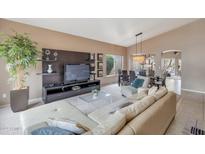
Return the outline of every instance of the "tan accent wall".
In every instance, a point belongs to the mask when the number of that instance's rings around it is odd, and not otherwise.
[[[67,34],[49,30],[32,26],[27,25],[15,22],[12,22],[4,19],[0,19],[0,32],[2,32],[8,34],[12,34],[13,30],[19,33],[29,33],[31,34],[31,38],[39,44],[39,51],[43,48],[49,48],[67,50],[73,51],[88,52],[97,52],[107,54],[113,54],[120,55],[124,57],[124,66],[122,67],[126,68],[127,66],[127,57],[126,48],[124,47],[111,44],[93,40],[85,38]],[[41,63],[38,63],[37,67],[35,70],[34,68],[30,70],[30,75],[28,80],[28,84],[30,87],[30,99],[38,98],[41,97],[42,87],[42,77],[35,74],[38,72],[41,72]],[[10,103],[9,102],[9,92],[11,88],[8,84],[7,79],[8,81],[8,74],[5,68],[5,64],[1,58],[0,60],[0,69],[1,73],[0,78],[0,104]],[[102,84],[106,84],[114,82],[116,82],[116,77],[103,77],[105,78],[101,78]],[[2,96],[3,92],[7,94],[7,98],[5,100]]]
[[[199,20],[171,31],[168,32],[147,40],[143,42],[143,50],[147,52],[148,53],[152,53],[156,55],[156,62],[157,74],[160,74],[161,58],[161,52],[167,50],[181,50],[182,52],[182,88],[192,90],[205,92],[205,36],[205,19],[199,19]],[[129,58],[134,52],[135,50],[135,45],[134,45],[127,48],[128,55],[128,68],[131,69],[131,66],[132,62]]]

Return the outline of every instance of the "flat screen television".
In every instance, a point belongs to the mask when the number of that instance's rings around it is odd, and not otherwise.
[[[64,67],[64,84],[66,84],[78,82],[86,81],[90,79],[90,66],[87,64],[66,64]]]

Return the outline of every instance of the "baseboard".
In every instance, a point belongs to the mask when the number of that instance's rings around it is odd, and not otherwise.
[[[31,105],[34,104],[38,102],[42,102],[42,98],[35,98],[33,99],[29,99],[29,103],[27,104]],[[0,104],[0,108],[10,107],[9,106],[11,105],[9,104]]]
[[[39,98],[29,99],[29,104],[33,104],[38,102],[42,102],[42,98],[41,97]]]
[[[0,109],[3,108],[9,107],[11,105],[9,104],[0,104]]]
[[[196,93],[205,94],[205,91],[201,91],[189,89],[183,89],[183,88],[180,90],[184,91]]]

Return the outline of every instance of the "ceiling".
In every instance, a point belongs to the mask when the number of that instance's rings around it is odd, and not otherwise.
[[[136,39],[135,34],[139,33],[143,31],[142,40],[145,40],[151,38],[160,34],[171,30],[192,22],[198,19],[182,18],[17,18],[13,19],[9,19],[10,20],[31,25],[52,30],[83,37],[100,41],[114,44],[127,47],[136,43]]]

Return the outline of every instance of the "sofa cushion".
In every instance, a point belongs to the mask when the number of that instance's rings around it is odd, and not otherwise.
[[[158,88],[156,86],[152,86],[148,91],[148,95],[151,96],[152,96],[157,92]]]
[[[126,132],[131,132],[128,130],[133,130],[135,135],[161,135],[165,133],[171,122],[176,113],[176,94],[172,93],[173,92],[168,92],[166,95],[153,104],[143,112],[140,114],[135,118],[128,123],[126,125],[122,130],[120,130],[119,134],[126,134]]]
[[[142,91],[137,91],[139,92],[129,97],[128,98],[129,101],[134,102],[142,99],[148,95],[147,92],[148,91],[146,91],[140,90]]]
[[[121,86],[121,91],[122,95],[127,97],[131,96],[139,91],[138,90],[138,89],[135,88],[131,86]]]
[[[116,111],[120,109],[130,105],[134,103],[131,101],[126,102],[128,103],[123,104],[119,104],[119,106],[117,106],[114,108],[113,109],[110,113],[111,114],[115,113]]]
[[[134,80],[131,84],[132,87],[137,88],[142,87],[144,82],[144,79],[138,79],[138,78]]]
[[[121,106],[128,103],[128,102],[127,98],[123,98],[119,100],[110,104],[106,105],[103,107],[99,108],[92,112],[88,114],[88,117],[99,124],[100,124],[106,120],[104,119],[107,119],[110,115],[111,113],[112,115],[114,110],[115,112],[117,108],[118,110],[120,105]]]
[[[147,94],[148,94],[148,92],[149,88],[140,87],[139,89],[138,87],[138,93],[143,92]]]
[[[104,121],[95,128],[90,131],[85,133],[85,134],[89,135],[93,134],[91,135],[114,135],[116,134],[125,126],[126,122],[126,116],[124,114],[117,112],[113,114],[112,114]]]
[[[156,101],[163,97],[164,96],[168,93],[168,91],[166,87],[160,87],[157,91],[153,96],[155,97]]]
[[[152,96],[146,96],[146,97],[139,101],[137,101],[133,104],[121,109],[116,112],[118,112],[122,113],[126,115],[126,120],[129,121],[131,120],[142,112],[155,102],[155,98]]]

